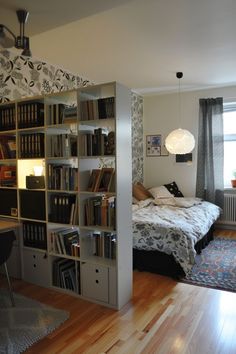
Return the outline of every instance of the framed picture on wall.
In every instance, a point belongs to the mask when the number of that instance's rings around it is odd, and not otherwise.
[[[161,156],[161,135],[147,135],[146,138],[146,156]]]

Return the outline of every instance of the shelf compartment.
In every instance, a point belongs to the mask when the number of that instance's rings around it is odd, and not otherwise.
[[[80,294],[80,262],[74,261],[70,259],[67,259],[59,257],[55,257],[52,262],[52,283],[55,287],[70,291],[74,293]]]
[[[0,108],[0,131],[6,131],[4,132],[10,131],[16,129],[16,113],[15,115],[16,110],[15,108],[15,104],[8,104],[6,105],[2,105]]]
[[[23,241],[23,245],[26,247],[35,248],[45,250],[47,249],[47,236],[46,225],[47,224],[43,223],[28,221],[23,221],[22,225]]]
[[[0,205],[0,215],[5,216],[13,217],[17,217],[18,216],[17,197],[17,190],[15,189],[5,189],[0,188],[0,200],[5,202],[1,202]]]
[[[49,235],[49,252],[55,255],[71,259],[78,259],[80,256],[80,242],[79,229],[75,227],[70,227],[66,227],[58,228],[54,228],[50,230]]]

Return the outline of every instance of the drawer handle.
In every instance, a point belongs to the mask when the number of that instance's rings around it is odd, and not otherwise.
[[[99,282],[97,279],[96,281],[97,285]]]
[[[99,273],[99,270],[97,269],[94,271],[97,273]]]
[[[36,264],[34,264],[33,267],[36,268]]]

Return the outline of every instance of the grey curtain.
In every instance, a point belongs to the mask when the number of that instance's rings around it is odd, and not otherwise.
[[[199,119],[198,142],[197,174],[196,189],[196,196],[213,203],[223,208],[224,182],[224,148],[223,125],[223,98],[219,97],[218,98],[200,99],[199,102]]]

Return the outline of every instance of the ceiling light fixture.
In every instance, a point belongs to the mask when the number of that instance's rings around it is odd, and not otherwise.
[[[180,129],[173,130],[167,137],[165,141],[165,146],[169,153],[174,154],[185,154],[189,153],[194,149],[195,145],[195,140],[193,135],[187,130],[179,128]],[[180,86],[180,80],[183,76],[183,72],[178,72],[177,71],[176,76],[179,80],[179,122],[180,124],[181,116],[181,107]]]
[[[2,24],[0,24],[0,46],[4,48],[9,48],[14,47],[18,49],[23,49],[22,54],[23,55],[27,56],[31,56],[32,55],[30,49],[29,41],[29,37],[25,37],[25,24],[27,21],[29,13],[25,10],[21,9],[16,11],[17,17],[20,24],[20,34],[19,36],[15,36],[15,34],[6,26]]]

